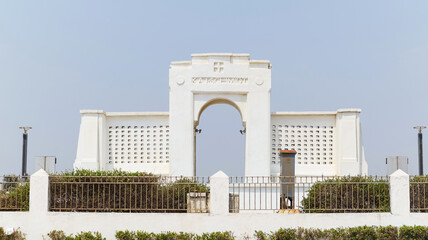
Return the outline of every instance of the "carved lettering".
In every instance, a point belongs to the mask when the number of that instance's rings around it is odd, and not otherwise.
[[[238,77],[193,77],[192,80],[193,84],[247,84],[248,82],[248,78]]]

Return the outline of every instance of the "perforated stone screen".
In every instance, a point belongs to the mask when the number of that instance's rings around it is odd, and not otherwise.
[[[272,149],[271,156],[271,165],[280,165],[279,150],[296,150],[296,168],[319,166],[324,166],[329,165],[333,168],[336,163],[335,154],[335,149],[336,145],[335,140],[335,118],[327,116],[277,116],[272,117],[271,140],[271,145]]]
[[[126,169],[134,169],[149,170],[144,166],[153,165],[169,165],[170,133],[168,119],[151,119],[139,118],[132,121],[120,121],[116,120],[108,121],[108,154],[107,169],[119,168]]]

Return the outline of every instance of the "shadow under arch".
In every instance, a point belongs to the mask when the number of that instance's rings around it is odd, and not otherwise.
[[[216,98],[205,103],[199,110],[195,124],[194,155],[195,176],[210,175],[214,174],[216,171],[221,170],[234,176],[243,176],[245,171],[245,136],[244,132],[239,133],[239,131],[245,129],[245,124],[243,120],[241,110],[237,104],[227,99]],[[202,126],[203,130],[201,135],[196,131],[204,112],[204,118]],[[216,116],[220,116],[221,120],[216,118],[219,122],[212,121]],[[227,112],[227,115],[217,115],[217,111],[223,113]],[[213,128],[217,128],[213,134],[212,130]],[[224,105],[218,110],[219,105]],[[237,121],[240,117],[241,124]],[[239,118],[236,114],[236,110],[239,114]],[[213,109],[209,107],[216,105]],[[211,132],[205,130],[210,128]],[[242,129],[237,125],[242,125]],[[223,107],[227,105],[232,107]],[[208,109],[210,111],[204,111]],[[203,133],[208,133],[207,135]]]

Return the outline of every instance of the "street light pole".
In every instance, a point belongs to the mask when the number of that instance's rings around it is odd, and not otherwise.
[[[419,175],[423,176],[423,151],[422,134],[422,130],[426,128],[426,126],[415,126],[414,129],[418,130],[418,148],[419,166]]]
[[[28,175],[27,174],[27,149],[28,135],[27,131],[33,128],[31,127],[18,127],[24,131],[23,136],[23,144],[22,161],[22,171],[21,175],[24,176]]]

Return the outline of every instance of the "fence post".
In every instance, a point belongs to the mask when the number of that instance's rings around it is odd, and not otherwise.
[[[394,215],[406,215],[410,214],[410,190],[409,175],[403,171],[399,169],[390,175],[390,201],[391,213]]]
[[[223,171],[219,171],[210,177],[210,215],[227,215],[229,212],[229,178]]]
[[[30,201],[29,205],[31,214],[32,213],[39,213],[48,212],[49,194],[49,176],[47,172],[45,172],[42,168],[35,173],[31,175],[30,180]]]

